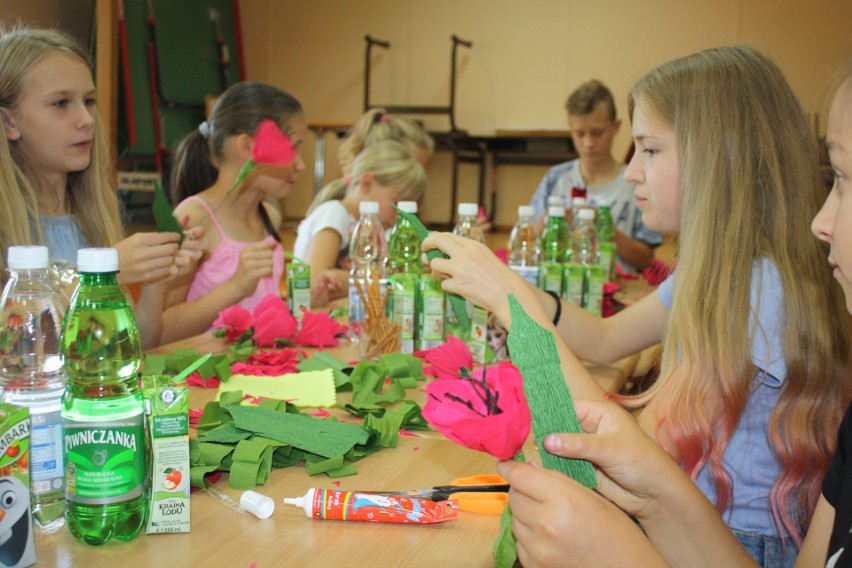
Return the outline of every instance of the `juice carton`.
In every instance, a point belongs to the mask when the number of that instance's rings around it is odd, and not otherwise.
[[[602,310],[604,291],[604,285],[606,281],[606,272],[603,266],[597,265],[586,265],[583,300],[583,308],[592,313],[600,317],[602,314]]]
[[[417,276],[413,274],[396,274],[390,280],[391,292],[389,298],[390,314],[392,322],[400,325],[400,352],[407,354],[414,353],[416,316],[415,311],[415,300],[417,289]]]
[[[485,363],[486,354],[486,350],[488,342],[488,330],[489,314],[487,310],[478,306],[474,306],[472,314],[470,335],[468,339],[467,344],[471,352],[474,362],[481,365]]]
[[[146,529],[147,534],[190,532],[190,485],[188,419],[189,393],[185,386],[173,386],[167,377],[143,377],[143,392],[146,402],[152,460],[150,503],[150,514]]]
[[[583,300],[585,273],[585,269],[583,265],[576,263],[566,263],[564,267],[563,276],[563,284],[562,297],[566,302],[578,306],[583,306]]]
[[[301,323],[303,314],[302,307],[310,310],[311,306],[310,271],[310,266],[302,262],[297,262],[289,261],[287,265],[288,307],[295,318]]]
[[[420,275],[417,286],[416,305],[417,322],[416,337],[417,349],[424,350],[438,347],[443,344],[445,328],[445,294],[439,282],[429,274]]]
[[[0,402],[0,493],[2,497],[0,523],[0,562],[4,567],[15,568],[30,566],[36,562],[36,557],[31,510],[30,481],[29,476],[30,438],[30,418],[28,409]]]

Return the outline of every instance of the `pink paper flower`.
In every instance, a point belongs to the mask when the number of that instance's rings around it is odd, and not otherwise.
[[[344,326],[332,318],[325,312],[320,312],[314,313],[309,310],[303,309],[302,326],[296,338],[296,344],[304,346],[312,346],[320,348],[330,346],[337,346],[339,342],[336,336],[346,332],[346,326]]]
[[[186,381],[187,385],[198,386],[204,388],[219,388],[221,381],[216,375],[212,375],[206,379],[202,377],[197,370],[186,377]]]
[[[232,374],[238,374],[260,376],[278,376],[297,372],[296,366],[300,360],[299,354],[305,357],[304,352],[298,351],[293,349],[285,348],[279,351],[266,351],[254,353],[249,356],[246,362],[236,362],[231,366]]]
[[[289,167],[299,154],[294,150],[288,136],[283,133],[275,122],[265,118],[259,124],[255,136],[255,143],[252,149],[252,158],[255,163],[268,165],[276,167]]]
[[[531,415],[525,399],[520,371],[510,363],[502,361],[497,366],[487,368],[483,378],[480,370],[478,378],[463,372],[462,378],[436,379],[426,386],[428,398],[423,411],[424,418],[437,430],[450,439],[469,448],[487,452],[502,460],[511,459],[520,451],[530,431]]]
[[[219,316],[213,323],[213,327],[225,330],[225,337],[230,341],[234,341],[240,339],[246,331],[253,327],[254,323],[254,319],[251,313],[247,310],[238,305],[233,305],[219,312]]]
[[[227,193],[229,193],[239,186],[258,164],[279,168],[289,167],[298,156],[298,152],[293,148],[289,138],[283,133],[275,122],[265,118],[259,123],[255,133],[254,142],[252,149],[252,157],[241,169],[234,183]]]
[[[424,356],[426,360],[431,366],[431,374],[438,379],[456,379],[460,376],[459,371],[462,367],[469,370],[473,369],[473,360],[471,352],[466,343],[455,337],[449,334],[445,343],[438,347],[425,351]]]
[[[269,294],[255,308],[253,314],[255,320],[254,331],[254,340],[256,345],[262,347],[271,347],[276,345],[276,339],[290,340],[298,330],[298,323],[296,319],[291,313],[285,302],[277,295]]]

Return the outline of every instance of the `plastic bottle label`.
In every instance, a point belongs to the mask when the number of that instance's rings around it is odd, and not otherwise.
[[[444,341],[445,301],[445,295],[431,275],[423,275],[419,281],[418,310],[418,326],[417,335],[420,349],[428,349],[440,346]]]
[[[303,315],[302,307],[310,310],[311,306],[310,275],[310,266],[304,263],[290,262],[287,265],[288,300],[289,309],[300,323]]]
[[[562,298],[567,302],[573,305],[582,307],[583,303],[584,275],[585,271],[583,265],[573,263],[567,263],[564,269],[564,287],[562,293]]]
[[[482,365],[485,361],[485,355],[487,343],[487,331],[489,314],[487,310],[478,306],[474,306],[471,321],[472,322],[469,340],[467,343],[472,355],[474,363]]]
[[[145,459],[143,415],[140,407],[139,413],[123,420],[94,422],[73,420],[66,417],[64,423],[64,436],[67,459],[66,476],[66,499],[74,503],[102,505],[121,502],[140,497],[142,493],[145,470]]]
[[[539,268],[539,287],[544,290],[548,291],[552,291],[558,294],[562,292],[562,277],[563,267],[561,263],[548,261],[542,262]]]
[[[585,283],[583,301],[583,308],[592,313],[598,316],[602,316],[603,291],[605,280],[605,272],[602,266],[596,265],[586,265]]]
[[[393,308],[392,321],[400,326],[400,352],[407,354],[414,353],[415,323],[415,278],[404,275],[399,275],[392,280],[392,294]]]
[[[510,268],[516,272],[520,275],[533,286],[536,287],[538,286],[538,267],[534,266],[514,266],[510,265]]]
[[[58,408],[45,412],[38,412],[31,409],[30,452],[31,486],[34,495],[40,495],[60,491],[64,489],[64,476],[62,422],[60,410]]]
[[[601,242],[598,246],[598,253],[599,257],[598,262],[606,271],[606,276],[607,280],[612,280],[613,272],[614,260],[616,252],[614,243],[610,242]]]

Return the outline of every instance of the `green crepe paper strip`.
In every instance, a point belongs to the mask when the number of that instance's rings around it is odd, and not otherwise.
[[[180,234],[180,239],[179,244],[182,244],[184,236],[183,229],[174,214],[174,211],[163,188],[159,182],[155,182],[154,187],[154,198],[152,206],[152,210],[156,226],[158,232],[174,232]]]
[[[225,408],[232,416],[237,427],[254,432],[277,441],[289,444],[309,452],[328,458],[344,454],[357,444],[367,442],[368,435],[366,431],[358,426],[329,420],[325,420],[299,414],[294,414],[254,407],[232,405]]]
[[[470,333],[471,327],[471,323],[467,311],[466,300],[459,295],[454,293],[448,293],[453,311],[457,318],[459,327],[466,337]],[[416,215],[402,211],[395,205],[394,205],[399,215],[411,223],[421,243],[429,234],[428,230],[419,219]],[[437,257],[450,258],[444,252],[438,249],[433,249],[425,253],[427,257],[430,261]]]
[[[404,388],[395,380],[382,392],[385,385],[386,371],[378,364],[369,360],[363,360],[358,363],[349,379],[353,387],[353,407],[365,409],[377,408],[381,404],[392,404],[405,398]]]
[[[344,456],[341,455],[326,459],[316,456],[311,455],[306,457],[306,472],[311,476],[336,470],[342,468],[344,464]]]
[[[253,334],[253,328],[251,328],[245,332],[238,341],[234,342],[229,345],[229,352],[231,360],[235,362],[237,361],[246,362],[249,356],[253,354],[255,350],[254,341],[250,338]],[[223,328],[214,332],[214,336],[221,331],[220,337],[224,337],[225,331]],[[243,340],[247,336],[249,337]]]
[[[511,527],[512,519],[511,507],[505,506],[501,514],[500,523],[500,532],[493,546],[493,552],[495,560],[495,568],[512,568],[517,560],[516,539]],[[526,462],[522,450],[512,458],[516,461]]]
[[[296,367],[298,371],[302,372],[319,371],[330,369],[333,375],[336,392],[351,391],[352,387],[349,375],[352,371],[353,367],[344,362],[340,359],[325,352],[317,352],[312,356],[304,359],[298,363]]]
[[[341,468],[336,469],[326,472],[329,478],[336,478],[350,476],[358,474],[357,468],[353,465],[349,463],[345,463]]]
[[[522,373],[524,390],[532,418],[532,423],[535,439],[541,441],[547,435],[553,433],[583,433],[575,411],[572,395],[564,380],[555,339],[551,333],[540,326],[521,307],[514,295],[508,297],[512,322],[507,341],[509,351],[512,355],[512,361]],[[598,487],[593,465],[588,461],[565,458],[541,451],[542,463],[546,468],[562,472],[590,489]]]
[[[285,445],[278,448],[274,451],[272,463],[274,467],[281,468],[294,466],[300,463],[306,459],[307,454],[303,451],[288,445]]]
[[[235,444],[252,436],[252,433],[238,428],[231,424],[226,424],[208,432],[197,439],[202,442],[214,442],[230,444]]]
[[[232,455],[232,460],[229,477],[229,487],[241,490],[255,489],[259,485],[263,485],[271,472],[274,450],[278,447],[286,445],[277,441],[257,436],[250,439],[239,441]]]

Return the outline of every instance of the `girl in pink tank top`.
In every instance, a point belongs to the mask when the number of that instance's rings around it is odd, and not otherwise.
[[[284,269],[284,253],[278,232],[280,213],[274,203],[288,195],[305,164],[298,155],[290,166],[281,169],[259,164],[234,190],[230,191],[243,165],[251,158],[257,126],[265,119],[274,121],[289,138],[294,149],[298,150],[306,136],[307,128],[301,104],[289,94],[275,87],[258,82],[243,82],[230,87],[219,97],[208,119],[182,141],[176,151],[171,181],[171,198],[178,218],[203,227],[209,243],[207,254],[180,277],[169,292],[161,342],[169,342],[208,331],[221,310],[237,303],[251,311],[267,294],[277,294]]]

